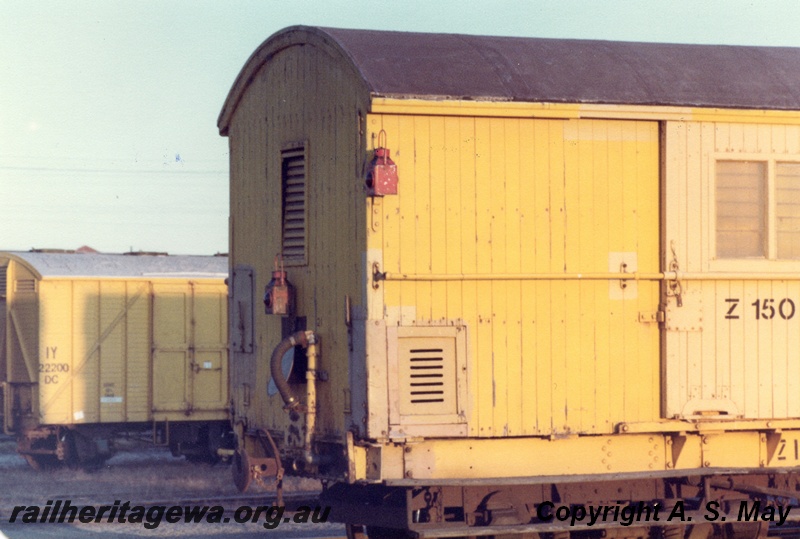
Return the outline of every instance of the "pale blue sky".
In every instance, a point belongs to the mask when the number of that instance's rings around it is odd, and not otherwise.
[[[684,0],[598,1],[582,0],[378,1],[215,1],[191,0],[147,1],[74,1],[0,0],[0,249],[75,248],[85,244],[102,251],[152,250],[203,255],[227,251],[227,139],[218,136],[216,118],[235,76],[253,50],[272,33],[284,27],[299,24],[341,27],[500,35],[700,43],[800,46],[800,0]]]

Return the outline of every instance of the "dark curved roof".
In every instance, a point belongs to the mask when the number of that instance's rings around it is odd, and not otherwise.
[[[242,75],[254,72],[270,55],[270,50],[297,44],[321,44],[339,51],[342,57],[349,60],[373,96],[433,99],[497,100],[527,102],[584,103],[713,107],[754,109],[800,110],[800,48],[619,42],[583,40],[504,37],[322,28],[296,26],[279,31],[262,44],[244,67],[226,103],[228,109],[238,101],[237,90],[244,91],[246,85]],[[226,108],[220,117],[220,128],[225,124]]]
[[[333,37],[352,59],[373,93],[384,95],[435,96],[472,99],[488,98],[528,102],[614,103],[785,109],[800,109],[800,48],[645,43],[413,33],[332,29],[320,29]]]

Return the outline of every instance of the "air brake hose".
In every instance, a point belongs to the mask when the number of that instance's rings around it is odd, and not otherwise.
[[[270,369],[272,378],[285,404],[285,410],[297,410],[300,405],[300,401],[293,395],[290,387],[282,372],[282,358],[286,352],[297,345],[307,348],[309,343],[307,334],[312,332],[298,331],[284,339],[276,346],[271,356],[270,363]]]

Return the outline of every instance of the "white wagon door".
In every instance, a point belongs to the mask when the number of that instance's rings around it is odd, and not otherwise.
[[[670,122],[666,125],[664,270],[679,270],[681,279],[666,283],[665,360],[665,416],[669,418],[800,418],[800,128],[793,126],[768,126],[751,124]]]

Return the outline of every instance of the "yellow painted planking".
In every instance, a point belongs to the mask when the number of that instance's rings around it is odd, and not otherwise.
[[[472,369],[476,374],[478,390],[474,402],[473,415],[477,421],[480,436],[491,436],[495,433],[493,422],[494,391],[493,374],[492,323],[491,310],[486,310],[487,300],[491,301],[491,284],[485,282],[477,283],[476,305],[477,317],[475,326],[476,346],[471,357]],[[480,179],[491,178],[490,142],[490,125],[488,119],[478,118],[475,122],[475,153],[476,201],[476,270],[481,273],[492,273],[491,251],[492,247],[490,232],[491,222],[491,213],[486,203],[491,197],[490,182]]]
[[[586,225],[591,227],[590,235],[587,239],[591,255],[589,259],[587,269],[598,271],[608,270],[608,254],[611,250],[612,231],[610,226],[609,201],[610,178],[608,173],[610,158],[608,148],[601,144],[593,144],[592,149],[592,170],[587,174],[591,179],[591,187],[584,186],[592,195],[585,197],[586,203],[591,205],[591,221]],[[607,325],[597,325],[593,329],[594,364],[591,368],[594,372],[593,378],[596,386],[594,394],[596,422],[595,426],[602,431],[608,431],[612,426],[610,420],[612,392],[618,391],[617,370],[611,363],[618,359],[611,351],[611,328]],[[594,298],[594,309],[586,311],[593,320],[608,316],[612,309],[608,285],[604,283],[592,287]],[[601,122],[593,122],[594,140],[606,132],[606,126]]]
[[[430,150],[427,175],[429,179],[428,190],[428,212],[430,216],[430,272],[446,271],[447,263],[447,254],[451,247],[447,239],[447,199],[448,191],[447,172],[445,168],[449,163],[446,151],[447,142],[445,128],[444,117],[431,117],[427,119],[430,138],[429,144]],[[430,320],[447,320],[447,285],[443,283],[431,283],[431,301]],[[457,187],[453,186],[453,194],[457,193]]]
[[[456,236],[459,240],[461,255],[460,271],[466,273],[477,272],[477,263],[478,251],[476,239],[478,233],[476,222],[477,203],[476,198],[476,143],[475,120],[471,118],[459,118],[459,135],[460,139],[459,150],[459,184],[460,200],[454,202],[460,203],[460,238]]]
[[[445,272],[450,274],[462,271],[462,229],[464,218],[462,211],[461,193],[462,187],[461,176],[461,156],[467,152],[462,149],[464,144],[460,131],[461,123],[459,118],[443,118],[444,143],[442,179],[445,205],[444,216],[444,243],[447,247],[444,252],[445,260]],[[462,296],[463,292],[461,283],[450,282],[445,284],[446,307],[444,319],[452,319],[460,317],[463,309]]]
[[[128,307],[128,314],[126,318],[127,350],[125,397],[127,401],[126,416],[128,421],[148,421],[150,414],[150,385],[149,381],[151,376],[150,353],[150,339],[142,337],[150,334],[150,322],[149,303],[145,301],[132,301],[141,291],[141,286],[136,283],[131,283],[126,286],[125,302]],[[227,324],[220,329],[227,335]]]
[[[635,247],[640,271],[658,271],[659,267],[660,226],[659,207],[660,164],[658,147],[659,141],[659,126],[654,122],[641,122],[636,125],[637,135],[636,159],[637,163],[636,197],[635,208],[631,211],[639,233]],[[641,420],[651,420],[660,417],[659,381],[660,367],[660,331],[656,324],[643,324],[637,320],[639,312],[655,313],[660,307],[659,284],[652,282],[638,283],[639,303],[638,310],[630,314],[631,332],[640,337],[637,348],[641,357],[649,358],[649,360],[638,363],[639,375],[642,381],[636,405]]]
[[[520,286],[519,296],[521,305],[519,321],[521,338],[520,343],[520,355],[521,367],[520,378],[521,390],[520,401],[521,427],[520,434],[533,435],[538,433],[536,406],[538,395],[536,372],[537,353],[536,346],[536,320],[537,284],[530,282],[523,282]],[[519,166],[520,231],[520,257],[519,264],[520,270],[533,271],[536,261],[536,242],[534,236],[537,210],[534,167],[535,153],[534,122],[522,120],[519,124],[520,153]]]
[[[460,269],[464,272],[476,272],[478,265],[477,235],[476,164],[476,133],[475,120],[471,118],[459,118],[459,130],[460,142],[459,146],[460,172],[459,183],[461,219],[460,235],[457,239],[461,245],[461,258]],[[474,367],[467,372],[467,381],[468,387],[466,408],[469,419],[469,436],[479,435],[477,417],[474,413],[479,392],[479,380]],[[479,284],[475,282],[465,282],[461,284],[462,298],[462,315],[465,320],[478,320],[478,292]],[[472,359],[476,360],[475,352],[478,348],[478,322],[467,328],[468,348],[473,351]]]
[[[579,271],[600,267],[610,252],[634,252],[639,271],[659,271],[659,135],[657,123],[589,120],[449,119],[414,118],[405,125],[413,128],[414,162],[406,177],[412,182],[415,201],[414,242],[407,241],[408,223],[398,218],[399,267],[406,272],[402,251],[414,247],[415,273],[459,273],[505,273],[516,270],[575,268]],[[639,314],[657,310],[658,284],[638,282],[638,297],[609,302],[596,284],[556,282],[521,284],[517,282],[429,283],[422,281],[386,284],[413,291],[416,321],[456,320],[474,318],[475,331],[470,333],[470,386],[475,393],[469,413],[480,434],[547,432],[553,429],[587,432],[611,429],[615,418],[646,421],[658,416],[661,373],[657,325],[639,322]],[[715,354],[718,344],[714,336],[690,333],[669,335],[666,371],[668,392],[678,391],[676,402],[684,402],[715,391],[724,393],[730,375],[724,365],[699,362],[700,376],[680,359],[689,354],[705,357]],[[704,186],[690,178],[709,173],[693,148],[704,143],[708,130],[682,124],[668,127],[667,147],[676,148],[675,159],[667,162],[668,178],[676,178],[666,196],[685,200],[677,212],[700,219]],[[693,231],[711,226],[703,223],[690,225],[669,217],[668,224],[677,227],[675,254],[682,267],[693,268],[706,256],[691,239]],[[475,144],[464,144],[461,129],[475,124]],[[441,163],[457,163],[458,175],[436,165],[434,155],[441,148]],[[609,313],[606,324],[593,324],[586,313]],[[522,177],[522,166],[530,166],[536,180],[527,186]],[[474,166],[467,182],[460,181],[465,162]],[[642,381],[616,390],[615,379]],[[420,207],[434,214],[429,222],[420,223]],[[526,198],[533,214],[530,226],[521,199]],[[405,293],[386,304],[408,305]],[[523,161],[523,146],[531,147],[529,164]],[[493,178],[488,186],[471,180],[477,177]],[[530,398],[522,380],[530,380],[534,390]],[[589,373],[569,380],[564,371]],[[528,252],[520,249],[523,236],[531,242]],[[716,302],[716,292],[709,292],[702,302]],[[392,211],[386,211],[384,226],[391,227]],[[523,131],[530,128],[529,143],[522,144]],[[429,264],[419,263],[419,255],[430,256]],[[454,223],[466,223],[453,235]],[[672,261],[671,249],[665,255],[665,263]],[[382,242],[382,247],[391,252],[392,244]],[[576,319],[566,316],[571,312],[579,313]],[[474,208],[462,203],[475,200]]]
[[[432,243],[431,233],[432,221],[430,201],[431,163],[432,156],[431,151],[429,119],[424,117],[415,117],[413,123],[414,157],[413,166],[412,183],[415,200],[415,217],[414,226],[416,242],[416,271],[425,272],[431,271],[432,257],[432,250],[436,247]],[[417,319],[430,319],[432,314],[432,287],[430,283],[422,283],[416,290]]]
[[[509,180],[506,173],[506,123],[505,119],[491,118],[489,122],[489,171],[490,185],[488,207],[490,215],[490,236],[491,248],[485,253],[491,260],[491,272],[501,274],[507,272],[506,227],[506,187]],[[506,293],[508,285],[504,282],[490,282],[491,291],[483,310],[490,317],[492,330],[491,349],[492,378],[493,382],[492,391],[493,428],[496,435],[505,435],[508,428],[508,378],[507,363],[510,359],[507,354],[508,324],[507,300]]]
[[[544,356],[550,363],[551,376],[550,401],[551,429],[556,432],[565,432],[567,428],[567,397],[568,383],[571,373],[567,373],[565,367],[565,358],[567,351],[567,337],[565,328],[566,312],[565,306],[566,292],[569,284],[555,281],[550,284],[550,301],[547,315],[541,318],[549,323],[551,336],[549,355]],[[565,173],[565,131],[570,125],[574,125],[571,120],[566,122],[549,122],[549,139],[546,143],[548,151],[549,175],[539,181],[546,182],[549,190],[550,244],[550,270],[554,272],[564,271],[566,263],[565,259],[566,241],[565,211],[566,197],[564,181]]]
[[[551,272],[551,246],[553,239],[551,228],[552,203],[550,197],[550,187],[548,181],[552,174],[549,150],[552,126],[556,122],[542,121],[533,122],[534,138],[534,213],[536,234],[532,246],[535,251],[535,272]],[[553,428],[552,415],[553,404],[551,399],[552,389],[553,366],[550,360],[552,336],[549,312],[552,301],[551,295],[553,287],[551,282],[535,283],[536,302],[535,307],[535,317],[536,349],[532,355],[536,365],[536,415],[537,433],[551,433]]]
[[[377,224],[383,232],[383,241],[381,248],[383,256],[382,271],[400,271],[402,254],[400,248],[403,234],[397,216],[399,212],[400,196],[384,197],[380,200],[380,219]],[[401,165],[406,162],[402,144],[414,141],[410,135],[400,131],[397,116],[376,116],[371,120],[368,141],[371,149],[380,145],[379,138],[382,130],[385,134],[388,146],[389,136],[402,155],[398,156],[396,150],[394,160]],[[386,305],[398,306],[402,304],[399,285],[385,286],[384,299]],[[322,261],[315,261],[315,265]]]
[[[168,347],[174,355],[176,346],[193,350],[218,364],[211,375],[217,397],[214,401],[196,402],[191,391],[179,390],[180,404],[172,420],[185,420],[186,405],[198,404],[197,411],[205,414],[202,419],[224,419],[227,415],[227,373],[225,365],[226,315],[226,289],[222,281],[199,287],[197,308],[193,311],[191,301],[184,300],[192,294],[192,286],[186,281],[181,285],[153,284],[155,290],[171,290],[180,301],[179,310],[171,308],[160,316],[152,314],[149,309],[151,295],[148,281],[127,281],[123,279],[84,279],[55,278],[41,280],[38,286],[41,317],[35,327],[41,344],[38,359],[43,366],[39,378],[39,415],[41,424],[110,423],[129,421],[148,421],[153,419],[152,410],[163,405],[149,390],[150,383],[173,382],[173,372],[164,378],[150,373],[152,338],[181,325],[181,330],[172,335],[172,347]],[[197,334],[204,335],[197,343],[187,331],[191,319],[198,323]],[[188,372],[192,368],[188,362],[180,361],[172,367]],[[197,309],[211,310],[211,327],[202,322],[207,317]],[[198,376],[208,378],[202,359]],[[165,392],[174,394],[176,386],[172,385]],[[182,372],[179,379],[193,375]],[[180,322],[176,321],[176,314],[182,314]]]
[[[125,420],[124,407],[125,402],[124,395],[125,382],[123,376],[124,365],[128,359],[125,345],[126,341],[125,324],[119,322],[115,323],[118,313],[124,309],[125,303],[124,299],[126,286],[124,282],[100,282],[98,301],[100,305],[100,311],[99,332],[105,328],[113,328],[110,332],[98,351],[98,362],[101,367],[102,375],[97,378],[98,392],[101,397],[113,396],[113,399],[101,400],[100,410],[100,422],[120,422]]]
[[[399,238],[400,250],[400,265],[403,270],[416,271],[418,257],[416,232],[414,224],[417,220],[416,205],[416,190],[406,187],[415,185],[415,143],[414,118],[409,116],[399,116],[397,120],[397,127],[398,131],[395,135],[399,155],[395,155],[396,162],[403,165],[399,170],[399,216],[401,233]],[[400,283],[400,302],[398,306],[416,305],[416,296],[417,288],[411,283]],[[403,312],[401,322],[405,325],[412,325],[416,320],[416,313],[412,314]]]
[[[579,271],[590,271],[596,269],[605,269],[601,261],[605,254],[602,248],[598,249],[596,237],[603,228],[598,226],[596,213],[605,205],[595,200],[595,185],[598,183],[595,170],[603,170],[601,163],[605,153],[599,144],[580,143],[578,149],[577,191],[577,216],[573,215],[573,221],[577,223],[576,250],[577,262],[573,267]],[[599,422],[597,416],[598,402],[602,397],[604,388],[599,387],[596,370],[597,354],[597,328],[594,323],[597,315],[595,300],[595,293],[605,288],[594,283],[582,283],[579,288],[578,304],[574,311],[577,328],[576,342],[579,346],[579,355],[576,362],[577,372],[581,373],[579,380],[581,420],[579,427],[581,431],[592,432],[596,430]],[[598,128],[597,122],[586,123],[580,130],[580,138],[596,139],[592,131]]]
[[[616,172],[608,174],[608,199],[609,252],[626,252],[627,235],[625,228],[626,219],[624,203],[625,182],[629,173],[625,170],[626,162],[621,134],[621,125],[614,123],[606,128],[611,129],[616,126],[616,132],[609,133],[608,170]],[[609,303],[608,322],[611,347],[609,351],[609,375],[612,381],[627,380],[630,375],[629,354],[624,327],[624,300],[613,300]],[[614,383],[609,395],[610,409],[610,418],[624,416],[626,400],[631,390],[623,384]]]
[[[37,362],[55,363],[67,365],[61,369],[74,373],[79,364],[74,353],[75,347],[81,345],[73,340],[76,330],[84,324],[83,319],[73,320],[68,324],[62,322],[64,313],[73,314],[73,296],[71,283],[62,280],[39,284],[39,317],[38,324],[29,327],[36,334],[39,345]],[[39,412],[42,422],[55,424],[72,423],[73,391],[58,391],[60,386],[52,383],[53,379],[48,380],[41,372],[38,377],[39,387]]]
[[[520,126],[522,120],[510,119],[506,123],[505,135],[506,141],[505,154],[506,170],[505,209],[504,216],[506,224],[506,243],[504,247],[507,254],[506,265],[506,272],[521,272],[521,247],[522,243],[521,224],[521,207],[524,202],[520,197],[521,184],[524,180],[520,175],[521,163],[528,151],[520,146],[521,131]],[[521,343],[522,335],[520,292],[521,286],[519,282],[510,281],[506,283],[507,329],[506,376],[508,381],[506,430],[509,435],[516,436],[523,432],[522,397],[524,390],[521,379],[522,365],[527,359],[522,353]]]
[[[582,348],[582,334],[580,321],[581,303],[581,283],[559,283],[559,288],[563,287],[564,295],[563,302],[557,299],[554,308],[554,318],[564,336],[557,338],[563,341],[563,363],[553,367],[566,375],[560,380],[563,385],[563,392],[553,390],[555,394],[564,399],[564,416],[562,422],[564,431],[583,431],[587,422],[583,415],[589,412],[590,406],[582,401],[585,372],[581,370]],[[581,188],[584,178],[580,177],[583,169],[588,170],[591,162],[591,122],[570,121],[566,123],[564,129],[563,159],[564,167],[563,178],[551,177],[550,181],[555,183],[563,180],[563,209],[561,216],[564,237],[563,268],[565,272],[582,271],[580,234]],[[554,409],[559,410],[562,406],[559,402],[554,404]],[[576,376],[571,373],[581,373]]]

